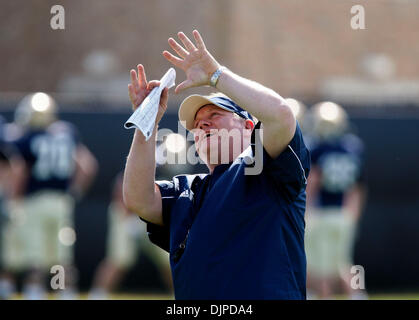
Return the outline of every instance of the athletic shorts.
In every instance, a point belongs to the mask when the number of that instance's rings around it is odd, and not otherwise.
[[[127,214],[121,205],[117,203],[111,203],[108,209],[109,222],[107,244],[107,259],[117,266],[123,269],[127,269],[133,266],[142,251],[160,268],[165,265],[170,268],[169,263],[169,257],[167,253],[150,242],[146,230],[146,224],[135,214]]]
[[[305,239],[305,247],[306,251],[308,272],[315,276],[326,277],[335,277],[344,272],[352,265],[352,254],[354,230],[354,223],[352,218],[340,208],[329,208],[323,209],[308,210],[307,214],[306,232]]]
[[[73,250],[76,237],[73,222],[74,201],[70,195],[60,192],[48,191],[44,191],[33,194],[18,202],[11,202],[8,208],[10,218],[7,225],[4,230],[3,239],[4,263],[6,269],[18,271],[23,269],[34,268],[49,269],[54,265],[68,265],[73,263]]]

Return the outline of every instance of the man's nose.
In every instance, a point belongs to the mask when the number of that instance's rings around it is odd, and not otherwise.
[[[198,128],[201,129],[203,129],[210,126],[211,124],[211,122],[210,121],[205,119],[200,119],[202,120],[199,120],[198,124]]]

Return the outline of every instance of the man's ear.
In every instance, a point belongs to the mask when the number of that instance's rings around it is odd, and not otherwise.
[[[245,122],[245,128],[248,129],[253,130],[255,125],[250,119],[246,119]]]

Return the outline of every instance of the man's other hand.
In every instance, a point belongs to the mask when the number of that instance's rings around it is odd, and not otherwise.
[[[137,66],[138,76],[136,71],[133,69],[130,70],[131,83],[128,86],[129,97],[132,104],[132,109],[135,111],[138,107],[144,100],[152,90],[154,88],[160,86],[160,81],[154,80],[147,82],[144,67],[140,64]],[[156,117],[156,124],[158,124],[167,108],[168,96],[168,88],[165,88],[161,94],[158,113]]]
[[[177,53],[179,58],[167,51],[163,51],[163,56],[175,66],[183,70],[186,74],[187,79],[178,85],[175,90],[176,94],[188,88],[209,85],[211,76],[220,66],[218,62],[212,56],[208,51],[201,36],[197,30],[193,30],[193,34],[196,45],[182,32],[178,32],[178,37],[184,45],[184,48],[175,40],[169,37],[168,42],[171,48]]]

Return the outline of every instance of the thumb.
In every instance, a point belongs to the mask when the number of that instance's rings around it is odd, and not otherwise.
[[[164,88],[161,94],[160,103],[160,104],[167,105],[168,99],[168,88]]]
[[[188,79],[186,80],[181,83],[176,87],[175,92],[177,94],[184,90],[189,89],[187,88],[193,87],[193,82],[190,80]]]

